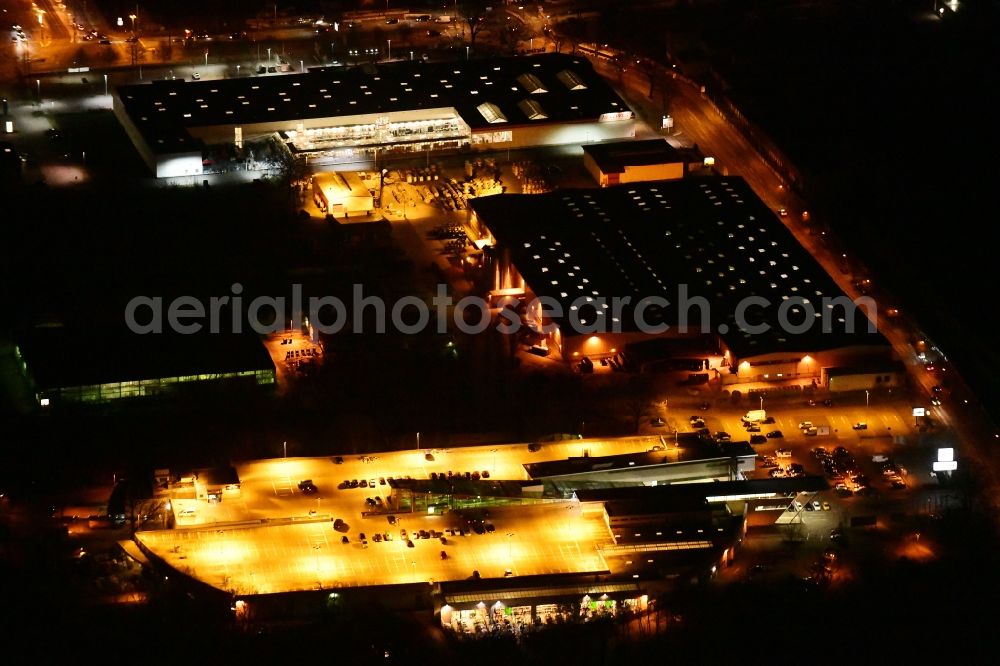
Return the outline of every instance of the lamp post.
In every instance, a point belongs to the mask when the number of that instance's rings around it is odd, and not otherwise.
[[[268,57],[268,64],[272,63],[271,62],[271,47],[267,47]]]
[[[466,45],[466,59],[469,60],[470,56],[470,46],[468,45]]]
[[[135,23],[137,16],[136,14],[130,14],[129,17],[131,19],[132,25],[132,35],[135,37],[136,33]]]
[[[391,60],[391,39],[387,39],[387,60]]]
[[[380,173],[379,198],[378,204],[380,209],[382,208],[383,204],[383,199],[384,179],[386,174],[388,170],[386,168],[382,168],[379,173]],[[419,451],[419,431],[417,434],[417,448]]]
[[[868,409],[869,405],[869,390],[865,390],[866,402],[866,410]]]
[[[40,79],[36,79],[36,81],[37,97],[39,106],[41,106],[40,82]]]
[[[108,74],[103,74],[104,80],[105,96],[109,95],[108,94]]]
[[[240,71],[241,65],[239,64],[236,65],[237,78],[239,78],[240,74]]]
[[[287,459],[287,441],[283,441],[283,457]]]

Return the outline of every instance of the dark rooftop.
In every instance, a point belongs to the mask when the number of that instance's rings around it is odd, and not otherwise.
[[[219,334],[202,333],[189,335],[171,333],[139,335],[118,328],[98,329],[69,329],[59,327],[36,327],[17,337],[17,345],[38,388],[50,389],[149,379],[260,370],[274,370],[273,362],[265,347],[255,335]]]
[[[682,162],[683,160],[679,152],[664,139],[653,139],[649,140],[608,142],[583,146],[584,153],[589,154],[603,173],[620,173],[628,166],[638,166]]]
[[[860,367],[829,368],[826,371],[829,377],[852,375],[857,374],[899,373],[905,373],[905,368],[902,362],[897,361]]]
[[[597,120],[602,114],[631,113],[624,101],[595,73],[586,58],[562,54],[433,62],[404,61],[349,67],[310,68],[306,73],[197,81],[171,80],[118,87],[116,92],[129,116],[155,152],[171,152],[195,146],[186,128],[227,125],[281,122],[447,107],[453,107],[471,128]]]
[[[231,466],[225,467],[218,467],[198,469],[192,471],[193,476],[200,482],[206,485],[239,485],[240,481],[237,470]]]
[[[824,298],[847,297],[770,209],[756,195],[741,177],[706,177],[664,182],[630,184],[599,189],[571,189],[532,195],[507,194],[475,198],[469,203],[500,246],[509,249],[513,263],[536,296],[548,296],[560,304],[565,316],[555,318],[565,336],[578,333],[568,325],[570,313],[598,331],[635,330],[634,305],[646,297],[664,297],[671,305],[649,307],[645,321],[678,328],[680,289],[686,286],[688,299],[701,296],[710,304],[709,330],[701,330],[701,309],[695,305],[685,310],[691,331],[717,332],[738,358],[782,351],[803,353],[859,345],[888,345],[879,333],[868,333],[868,320],[858,310],[853,333],[847,330],[853,319]],[[741,329],[736,322],[737,307],[748,297],[766,297],[769,306],[753,305],[746,310],[747,324],[767,326],[766,332],[756,333]],[[794,325],[815,318],[814,324],[801,334],[782,330],[778,313],[783,300],[794,299],[786,317]],[[620,317],[613,317],[612,298],[630,297]]]
[[[596,595],[604,593],[640,593],[639,584],[633,581],[619,581],[605,577],[598,577],[592,574],[546,574],[496,579],[470,579],[458,581],[441,581],[440,588],[446,603],[459,603],[483,600],[494,601],[498,598],[512,599],[551,596],[582,596],[589,593]]]
[[[754,450],[747,442],[730,442],[721,445],[715,442],[696,439],[682,446],[668,446],[660,450],[608,456],[596,456],[572,457],[567,459],[524,464],[524,468],[532,478],[537,479],[549,477],[628,469],[636,469],[686,463],[704,460],[711,460],[756,455]]]

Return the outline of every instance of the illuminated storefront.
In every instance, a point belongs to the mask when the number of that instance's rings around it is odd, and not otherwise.
[[[493,588],[475,592],[443,591],[444,601],[439,610],[442,627],[464,634],[486,634],[500,632],[519,633],[533,628],[557,623],[584,622],[605,617],[613,617],[623,613],[643,612],[648,608],[648,597],[636,583],[613,582],[588,585],[573,584],[557,585],[539,581],[539,586],[505,589]],[[457,590],[462,584],[454,582],[451,586]]]

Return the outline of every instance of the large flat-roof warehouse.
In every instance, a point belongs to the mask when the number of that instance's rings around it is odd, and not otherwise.
[[[180,386],[201,382],[238,381],[256,385],[271,385],[275,383],[274,364],[267,350],[256,336],[251,334],[216,334],[202,333],[191,335],[168,333],[137,335],[116,327],[93,328],[33,327],[17,337],[15,352],[41,406],[65,402],[107,402],[112,400],[160,395]]]
[[[172,80],[119,87],[114,96],[115,112],[141,154],[158,177],[201,174],[203,144],[237,144],[277,134],[293,153],[309,153],[310,161],[347,162],[368,159],[376,152],[441,150],[501,144],[502,148],[581,143],[634,136],[633,114],[624,101],[597,75],[585,58],[560,54],[437,62],[406,61],[351,67],[314,68],[300,74],[197,81]]]
[[[502,195],[478,198],[471,203],[479,230],[491,248],[497,293],[547,297],[560,306],[561,312],[545,316],[557,325],[547,340],[567,360],[609,357],[626,346],[662,335],[708,337],[726,357],[732,379],[755,381],[772,377],[819,376],[823,368],[857,365],[869,356],[883,358],[891,351],[884,337],[872,331],[862,310],[856,310],[832,279],[740,177],[713,177],[617,186],[598,190],[565,190],[539,195]],[[646,307],[638,304],[648,298],[666,299]],[[629,298],[617,309],[613,300]],[[640,313],[645,326],[635,323]]]

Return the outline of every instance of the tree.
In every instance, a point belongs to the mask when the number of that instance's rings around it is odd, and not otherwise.
[[[496,12],[490,22],[490,27],[491,33],[495,30],[498,42],[501,50],[510,54],[516,53],[519,43],[524,40],[529,38],[529,31],[521,20],[508,20],[511,16],[503,12]]]
[[[474,49],[477,34],[486,26],[487,10],[489,4],[488,0],[466,0],[461,3],[459,10],[459,15],[461,19],[468,26],[470,38],[470,48]]]

